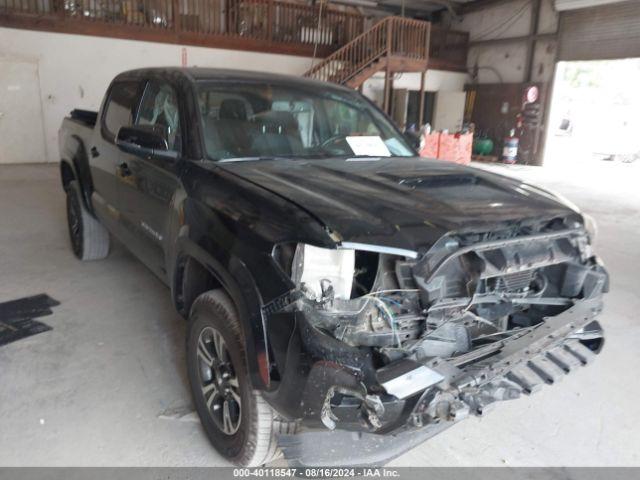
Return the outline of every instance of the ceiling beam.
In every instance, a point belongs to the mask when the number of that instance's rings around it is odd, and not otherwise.
[[[476,1],[466,3],[462,5],[460,9],[460,13],[464,14],[468,13],[483,10],[495,6],[499,5],[513,2],[513,0],[474,0]]]
[[[389,6],[400,7],[404,4],[405,8],[417,11],[422,11],[430,13],[437,11],[443,8],[447,9],[452,15],[456,16],[459,14],[461,5],[453,0],[378,0],[377,3],[381,6]]]
[[[488,46],[524,42],[528,41],[531,39],[538,41],[553,40],[557,39],[557,33],[545,33],[543,34],[537,34],[532,36],[528,35],[512,37],[491,39],[475,41],[470,42],[469,45],[470,47],[479,46]]]

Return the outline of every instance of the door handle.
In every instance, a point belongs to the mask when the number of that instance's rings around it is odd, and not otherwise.
[[[118,165],[118,169],[120,173],[121,177],[125,177],[130,176],[132,172],[131,171],[128,166],[126,162],[124,162]]]
[[[99,152],[97,148],[94,145],[90,150],[91,156],[94,157],[94,158],[99,156]]]

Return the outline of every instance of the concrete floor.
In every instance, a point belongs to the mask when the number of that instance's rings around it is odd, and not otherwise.
[[[45,292],[61,302],[52,315],[42,318],[53,330],[0,348],[0,466],[212,466],[225,464],[208,443],[198,422],[189,413],[191,406],[183,358],[185,323],[171,308],[167,289],[118,244],[106,261],[81,263],[72,256],[67,241],[64,204],[55,166],[0,166],[0,301]],[[476,465],[569,466],[640,465],[640,420],[638,368],[640,364],[640,302],[638,272],[640,265],[640,165],[604,164],[581,165],[579,170],[490,167],[541,184],[564,194],[596,218],[600,227],[598,250],[608,266],[613,280],[602,320],[607,332],[607,345],[595,364],[565,378],[562,382],[531,397],[499,405],[487,418],[466,420],[391,463],[396,466],[472,466]]]

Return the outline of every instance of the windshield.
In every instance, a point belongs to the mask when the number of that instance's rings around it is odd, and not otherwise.
[[[358,94],[333,90],[324,91],[312,91],[305,88],[262,84],[228,84],[213,83],[200,85],[198,92],[198,101],[202,122],[207,155],[212,159],[221,160],[283,157],[302,158],[396,156],[414,156],[413,152],[406,141],[389,122],[384,115]]]

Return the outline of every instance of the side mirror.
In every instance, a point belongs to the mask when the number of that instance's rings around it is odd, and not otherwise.
[[[131,154],[148,158],[157,158],[171,160],[177,159],[178,153],[169,149],[167,140],[162,126],[156,125],[141,125],[137,126],[125,126],[120,128],[116,137],[116,145],[123,151]]]

